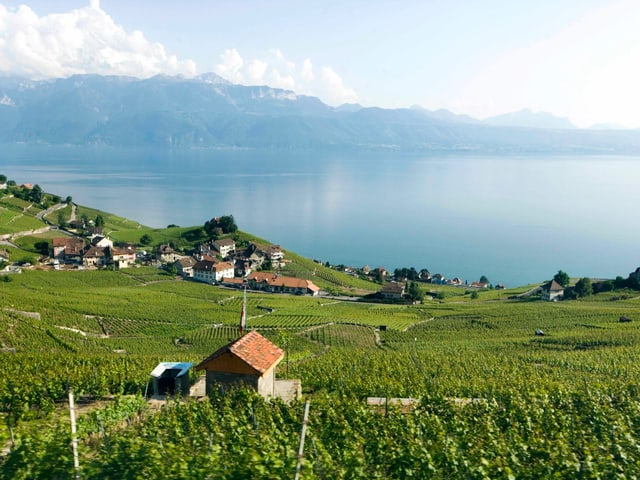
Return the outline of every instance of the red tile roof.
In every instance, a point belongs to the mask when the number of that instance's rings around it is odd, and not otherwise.
[[[283,350],[278,347],[256,331],[251,331],[237,340],[226,345],[215,352],[196,366],[196,370],[203,370],[207,364],[216,358],[226,353],[230,353],[246,363],[255,370],[262,374],[277,364],[283,358],[284,354]]]
[[[291,288],[309,289],[310,290],[316,292],[320,290],[314,283],[308,280],[292,277],[288,277],[266,272],[253,272],[249,275],[248,280],[260,283],[264,282],[271,286]]]

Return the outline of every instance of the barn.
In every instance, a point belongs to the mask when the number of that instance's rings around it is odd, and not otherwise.
[[[250,331],[236,340],[220,348],[195,367],[197,371],[206,370],[206,393],[209,394],[218,388],[225,390],[235,385],[246,385],[257,390],[259,394],[266,398],[275,396],[279,396],[277,391],[275,369],[284,356],[283,350],[255,331]]]
[[[153,378],[153,389],[154,395],[158,395],[162,396],[169,395],[181,395],[185,396],[189,395],[190,385],[189,371],[193,363],[185,362],[160,362],[150,374]]]

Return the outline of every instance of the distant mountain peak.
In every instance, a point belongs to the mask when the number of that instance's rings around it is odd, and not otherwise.
[[[228,85],[232,85],[229,81],[217,74],[213,72],[207,72],[195,77],[195,78],[205,83],[211,84]]]
[[[340,112],[350,112],[348,113],[356,112],[365,108],[361,105],[356,103],[345,103],[334,108],[335,111]]]

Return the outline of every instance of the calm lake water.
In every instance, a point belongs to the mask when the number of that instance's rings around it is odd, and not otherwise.
[[[549,279],[561,268],[572,276],[623,277],[640,265],[640,223],[635,210],[640,203],[640,158],[613,156],[499,156],[407,155],[392,153],[339,153],[236,151],[166,151],[100,148],[31,147],[4,147],[0,159],[0,172],[19,182],[37,183],[47,191],[63,196],[71,195],[76,202],[124,216],[154,227],[199,225],[214,216],[233,214],[240,228],[308,257],[353,266],[413,267],[473,281],[485,274],[491,282],[512,286]]]

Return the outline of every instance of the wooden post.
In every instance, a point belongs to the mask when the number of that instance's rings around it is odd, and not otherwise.
[[[72,388],[69,388],[68,396],[69,398],[69,405],[71,425],[72,444],[73,458],[75,474],[75,480],[79,480],[80,476],[79,471],[80,470],[78,452],[78,443],[76,429],[75,408],[74,404],[74,400]]]
[[[310,401],[306,400],[303,421],[301,431],[299,448],[298,453],[298,458],[296,467],[296,471],[294,480],[299,480],[301,467],[302,458],[304,455],[304,444],[309,413]]]

